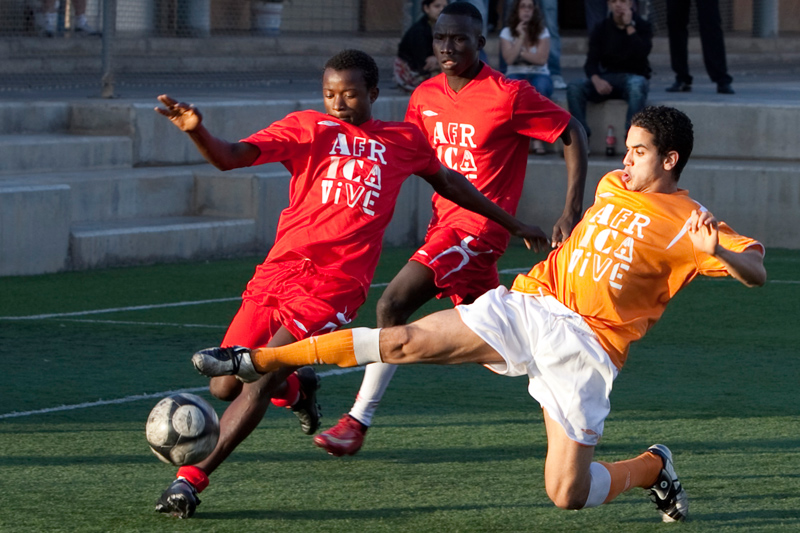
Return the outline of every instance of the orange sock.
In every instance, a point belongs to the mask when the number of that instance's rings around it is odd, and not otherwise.
[[[351,367],[365,364],[372,362],[381,361],[377,343],[379,330],[373,330],[366,328],[349,329],[309,338],[284,346],[272,348],[259,348],[251,351],[251,359],[256,370],[263,373],[273,371],[284,366],[298,366],[324,364],[333,364],[343,367]]]
[[[609,471],[611,478],[611,485],[609,493],[604,503],[607,503],[633,487],[649,488],[655,483],[663,466],[661,458],[649,452],[644,453],[633,459],[612,463],[598,462]]]

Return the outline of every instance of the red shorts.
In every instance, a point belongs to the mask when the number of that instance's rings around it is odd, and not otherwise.
[[[362,286],[353,279],[333,276],[320,272],[309,259],[276,263],[265,263],[259,266],[243,295],[242,305],[230,325],[222,342],[222,346],[238,345],[253,348],[265,346],[282,325],[298,340],[317,334],[330,332],[350,322],[355,318],[357,309],[365,302],[366,292]]]
[[[460,230],[444,227],[430,229],[422,247],[414,253],[410,260],[416,261],[432,269],[434,273],[436,286],[442,291],[436,296],[439,298],[450,297],[455,305],[459,305],[465,300],[472,301],[487,291],[500,285],[496,264],[503,252],[493,249],[478,238]]]

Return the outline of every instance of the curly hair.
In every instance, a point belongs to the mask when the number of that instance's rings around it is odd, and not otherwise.
[[[679,154],[678,162],[672,171],[677,181],[692,152],[694,139],[692,122],[686,114],[674,108],[665,106],[648,106],[632,117],[631,125],[639,127],[647,131],[653,135],[653,142],[660,156],[664,157],[671,151],[675,151]]]
[[[331,69],[337,71],[351,70],[352,69],[361,71],[367,89],[370,90],[378,86],[379,78],[379,69],[374,59],[368,54],[362,51],[353,49],[348,49],[340,52],[332,57],[325,63],[324,70]]]
[[[536,1],[533,1],[533,14],[527,26],[527,34],[526,39],[530,46],[538,46],[539,38],[545,27],[544,22],[543,15]],[[508,26],[511,31],[513,37],[518,37],[517,28],[521,20],[519,14],[519,10],[522,0],[514,0],[512,7],[511,6],[508,22]]]

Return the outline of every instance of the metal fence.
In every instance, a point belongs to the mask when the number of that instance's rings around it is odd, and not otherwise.
[[[46,88],[60,89],[82,87],[109,97],[121,88],[150,80],[189,84],[238,83],[262,83],[278,72],[290,77],[318,71],[319,66],[333,51],[355,45],[375,55],[382,67],[389,68],[402,32],[420,13],[418,0],[0,0],[0,94]],[[766,37],[777,36],[778,23],[778,0],[719,0],[725,31],[743,31]],[[665,0],[640,0],[640,9],[654,23],[658,35],[665,35]],[[562,23],[579,27],[584,0],[560,0]],[[495,10],[501,20],[506,0],[486,1],[489,10]],[[696,33],[697,27],[695,16],[689,30]]]

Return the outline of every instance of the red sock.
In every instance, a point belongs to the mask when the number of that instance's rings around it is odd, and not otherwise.
[[[297,375],[293,373],[286,378],[286,389],[282,396],[278,397],[273,397],[271,400],[274,405],[278,407],[290,407],[296,403],[299,398],[300,392],[300,383]]]
[[[203,491],[209,485],[209,479],[205,472],[195,466],[181,466],[178,471],[176,477],[181,477],[193,485],[198,493]]]

